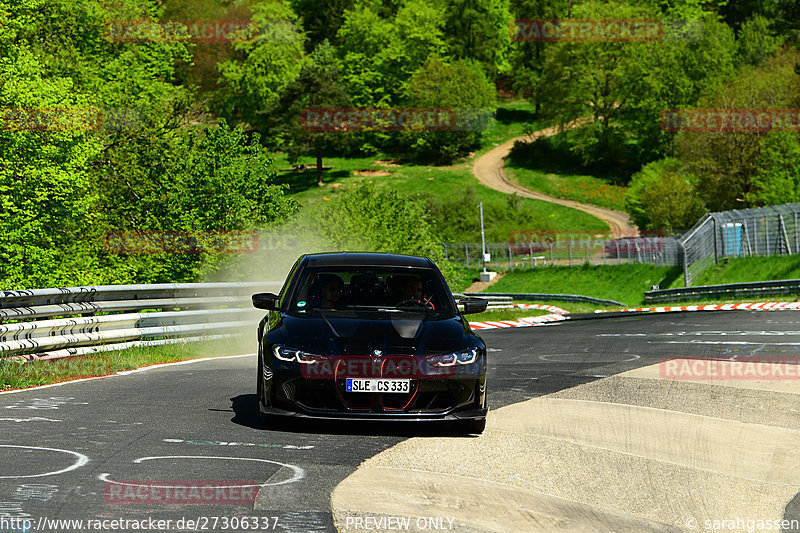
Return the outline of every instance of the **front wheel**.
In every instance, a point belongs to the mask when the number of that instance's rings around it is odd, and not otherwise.
[[[263,363],[260,352],[260,347],[259,349],[258,365],[257,388],[257,397],[256,408],[258,412],[260,424],[262,428],[269,428],[269,417],[261,411],[260,405],[264,397],[264,390]]]

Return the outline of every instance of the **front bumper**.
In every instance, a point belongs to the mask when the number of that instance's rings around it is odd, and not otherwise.
[[[265,367],[265,395],[259,402],[261,412],[284,416],[322,419],[367,420],[449,421],[484,419],[487,413],[485,364],[482,360],[472,364],[446,369],[449,375],[443,375],[440,369],[436,374],[419,372],[420,365],[402,365],[402,361],[409,362],[412,357],[393,357],[400,362],[399,369],[411,369],[409,373],[403,372],[387,375],[388,365],[383,365],[374,373],[371,367],[361,377],[383,378],[400,377],[410,379],[411,391],[407,393],[380,393],[346,392],[346,379],[355,375],[340,372],[344,365],[332,364],[332,372],[320,372],[290,364],[283,364],[273,360],[271,367]]]
[[[371,413],[349,412],[303,412],[283,409],[272,406],[265,408],[261,405],[260,409],[262,413],[270,415],[294,419],[315,420],[348,421],[381,422],[394,421],[419,422],[453,422],[471,420],[483,420],[487,417],[488,408],[457,411],[443,414],[397,413]]]

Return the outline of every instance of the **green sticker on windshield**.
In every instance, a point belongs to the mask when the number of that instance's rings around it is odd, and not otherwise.
[[[297,303],[297,307],[304,307],[306,305],[306,301],[298,301]]]

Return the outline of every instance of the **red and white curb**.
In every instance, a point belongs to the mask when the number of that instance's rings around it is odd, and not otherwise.
[[[757,303],[717,304],[686,306],[645,307],[641,308],[635,308],[608,310],[595,310],[594,313],[623,312],[664,312],[726,310],[800,310],[800,302],[761,302]]]
[[[550,305],[538,304],[514,304],[514,308],[515,307],[523,309],[540,309],[549,311],[554,314],[561,315],[568,315],[569,311],[563,309],[555,306]]]
[[[758,303],[718,304],[686,306],[671,306],[634,308],[607,310],[594,310],[597,314],[617,312],[652,312],[657,313],[699,311],[759,310],[768,311],[791,310],[800,310],[800,302],[760,302]],[[527,327],[567,320],[570,312],[554,306],[535,304],[514,304],[513,307],[528,309],[542,309],[549,310],[553,314],[533,317],[524,317],[517,320],[488,321],[480,322],[469,322],[472,329],[477,330],[518,327]]]
[[[561,314],[552,314],[548,315],[532,317],[524,317],[517,320],[490,321],[480,322],[469,322],[470,326],[475,330],[518,327],[527,327],[541,325],[548,323],[567,320],[568,316]]]

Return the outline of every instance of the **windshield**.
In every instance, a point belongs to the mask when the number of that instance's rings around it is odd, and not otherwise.
[[[419,269],[403,267],[383,267],[366,266],[362,267],[311,268],[304,270],[287,308],[291,313],[304,314],[320,310],[337,311],[378,311],[399,313],[410,312],[418,313],[422,311],[440,314],[454,315],[456,311],[451,294],[438,273],[431,269]]]

